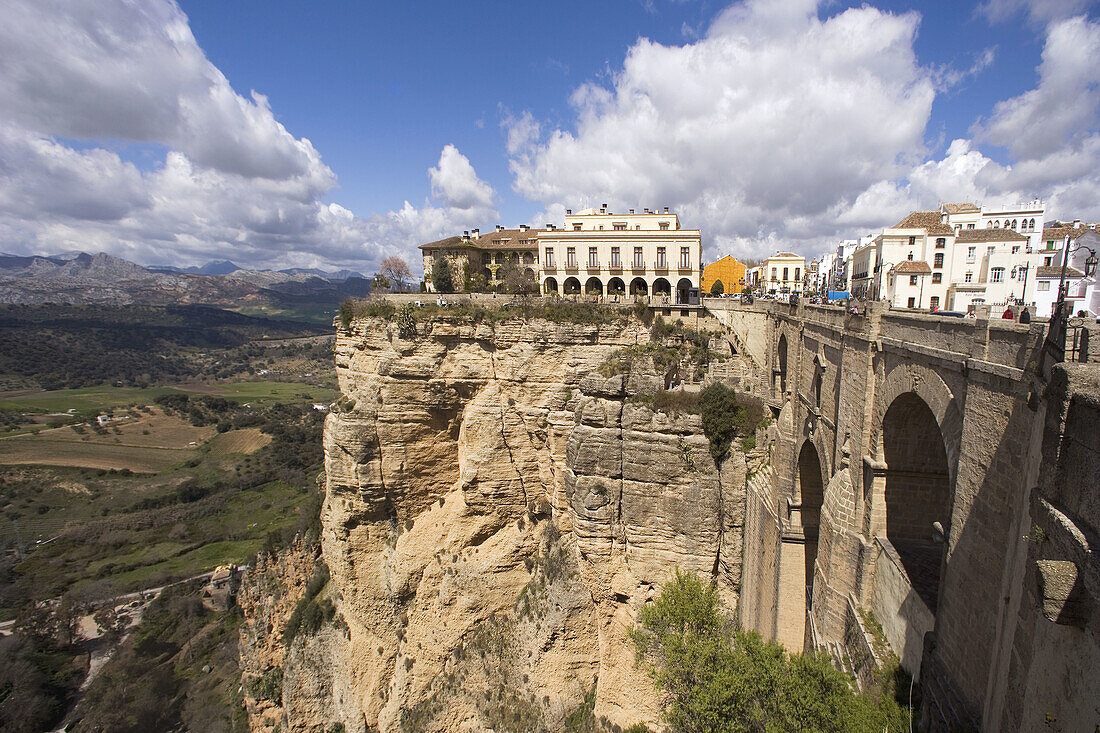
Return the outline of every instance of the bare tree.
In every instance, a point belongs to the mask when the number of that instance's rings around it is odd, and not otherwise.
[[[404,291],[408,282],[412,280],[412,274],[410,269],[406,262],[401,258],[397,256],[391,256],[384,259],[380,264],[379,273],[385,277],[391,284],[395,290]]]

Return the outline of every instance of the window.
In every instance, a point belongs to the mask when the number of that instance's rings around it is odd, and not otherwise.
[[[582,224],[578,223],[574,223],[573,226],[573,231],[581,231],[582,229]]]
[[[599,225],[598,229],[601,231],[604,230],[604,226],[603,225]]]
[[[937,272],[932,274],[932,281],[934,284],[938,284],[942,282],[942,273]]]
[[[546,268],[554,268],[554,251],[552,247],[546,247],[544,260]]]
[[[771,279],[773,282],[776,281],[777,277],[777,268],[772,266],[771,271]]]
[[[666,268],[667,266],[665,252],[666,254],[666,247],[657,247],[657,253],[656,266],[659,268]]]
[[[598,256],[597,247],[591,246],[588,250],[588,267],[593,268],[598,267]]]
[[[968,231],[969,230],[971,230],[975,229],[975,223],[969,223],[967,226]]]
[[[969,246],[967,252],[967,262],[974,262],[976,255],[976,246]]]
[[[615,231],[623,231],[627,229],[626,223],[616,223],[612,225]]]
[[[637,246],[639,247],[634,247],[634,255],[633,264],[634,268],[640,269],[644,268],[643,251],[643,247]]]
[[[935,310],[939,308],[940,297],[936,296],[931,296],[929,305],[931,310]]]
[[[680,268],[685,269],[690,268],[691,264],[690,255],[690,247],[681,247],[680,262]]]
[[[971,283],[973,279],[973,274],[972,272],[969,272],[965,273],[964,281],[967,283]]]
[[[576,247],[567,247],[567,267],[572,268],[577,268],[576,253]]]
[[[1004,281],[1005,267],[996,267],[991,269],[991,281],[995,283],[999,283]]]
[[[1044,257],[1044,266],[1050,266],[1052,265],[1053,257]]]
[[[1048,280],[1038,282],[1037,287],[1037,291],[1050,291],[1050,284],[1052,283]]]
[[[782,280],[785,282],[789,280],[789,268],[785,267],[784,266],[782,273]]]
[[[659,225],[659,229],[662,230],[668,230],[669,228],[669,223],[667,222],[660,222]]]
[[[907,307],[912,309],[916,307],[916,301],[915,297],[908,297]]]
[[[936,239],[935,246],[938,249],[942,249],[945,247],[946,239],[941,237]]]
[[[993,228],[993,223],[989,221],[987,221],[987,229],[989,229]]]
[[[916,237],[911,235],[908,239],[908,243],[911,247],[912,246],[916,244]]]
[[[995,252],[996,247],[991,245],[987,247],[987,254],[988,256],[992,256]]]
[[[944,253],[936,253],[934,256],[934,268],[942,268],[944,260]]]
[[[617,246],[613,246],[611,249],[611,267],[616,268],[621,267],[620,258],[620,248]]]
[[[794,280],[797,281],[801,281],[800,270],[800,268],[795,268],[794,276]]]
[[[1011,251],[1012,254],[1018,254],[1020,250],[1020,246],[1018,245],[1014,245],[1016,246],[1012,246]]]
[[[916,275],[910,275],[909,280],[909,284],[912,286],[916,286],[918,283],[918,276]]]

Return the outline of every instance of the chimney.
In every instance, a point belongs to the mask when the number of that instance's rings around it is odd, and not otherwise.
[[[566,209],[566,215],[572,215],[572,210],[570,209]]]
[[[941,224],[945,224],[947,223],[948,215],[946,211],[945,210],[941,210]]]
[[[471,236],[474,238],[478,238],[480,234],[480,229],[476,228],[471,231]]]
[[[668,207],[664,207],[664,212],[665,214],[669,213],[669,209]]]
[[[555,225],[551,223],[546,224],[546,229],[551,231],[555,230]]]
[[[519,228],[521,232],[525,232],[528,231],[529,226],[525,224],[521,224]]]
[[[496,229],[499,233],[500,232],[504,230],[504,227],[505,226],[497,224],[499,225],[496,225]]]
[[[635,211],[634,209],[630,209],[629,211],[630,215],[634,215]]]
[[[1077,229],[1081,228],[1083,222],[1079,219],[1075,219],[1073,222],[1073,228]]]
[[[471,241],[470,240],[470,234],[468,230],[464,230],[463,233],[462,237],[462,241],[467,242]]]

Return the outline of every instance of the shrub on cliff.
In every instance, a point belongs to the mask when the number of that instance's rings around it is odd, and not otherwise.
[[[734,438],[740,435],[747,441],[750,436],[754,437],[756,428],[765,420],[764,404],[759,400],[737,392],[721,383],[716,382],[709,385],[700,392],[698,403],[704,431],[710,442],[710,451],[716,463],[721,461],[728,452]]]
[[[438,258],[433,261],[431,269],[431,278],[435,291],[439,293],[454,293],[454,281],[452,269],[449,261],[445,258]]]
[[[824,654],[788,654],[779,643],[764,641],[758,634],[737,629],[721,612],[714,583],[705,583],[693,574],[676,571],[655,602],[641,609],[641,625],[631,633],[639,662],[645,663],[658,689],[666,695],[664,717],[672,731],[757,732],[808,730],[838,733],[852,731],[908,731],[909,713],[888,697],[873,698],[854,693],[846,676],[835,669]]]

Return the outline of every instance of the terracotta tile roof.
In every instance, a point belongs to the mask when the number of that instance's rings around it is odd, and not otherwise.
[[[956,243],[975,242],[997,242],[1028,241],[1028,237],[1012,230],[1000,228],[987,228],[983,229],[966,229],[962,230],[957,234]]]
[[[980,212],[980,208],[972,203],[965,202],[963,203],[949,203],[943,204],[943,210],[951,214],[976,212]]]
[[[779,258],[800,258],[804,259],[804,256],[795,253],[789,252],[778,252],[766,259]]]
[[[917,211],[911,213],[892,228],[910,229],[917,228],[921,228],[927,230],[931,234],[945,234],[950,235],[955,233],[951,227],[941,222],[941,212],[937,211]]]
[[[470,246],[470,243],[463,241],[461,236],[453,236],[420,245],[418,248],[422,250],[441,249],[448,249],[452,248]]]
[[[1043,242],[1054,240],[1060,243],[1066,235],[1070,236],[1071,241],[1075,241],[1079,237],[1087,232],[1100,233],[1100,225],[1094,225],[1088,226],[1074,227],[1071,225],[1061,225],[1046,227],[1043,229],[1042,238]]]
[[[1036,268],[1036,276],[1039,278],[1049,278],[1060,279],[1061,273],[1061,265],[1057,266],[1040,266]],[[1067,278],[1084,278],[1084,273],[1072,267],[1067,266],[1066,271]]]
[[[894,271],[899,274],[931,274],[931,267],[924,261],[912,260],[905,260],[893,267]]]
[[[517,229],[492,230],[480,235],[473,243],[476,248],[484,250],[517,249],[529,249],[533,250],[537,248],[537,236],[539,232],[549,230],[529,228],[525,231]]]

